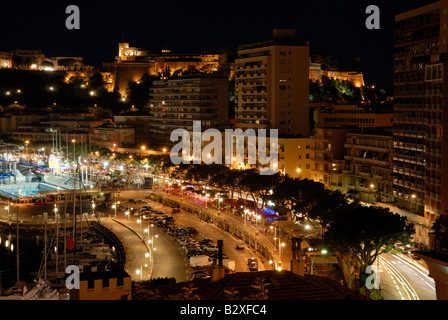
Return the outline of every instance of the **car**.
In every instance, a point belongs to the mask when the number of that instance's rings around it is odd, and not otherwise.
[[[210,255],[210,258],[214,260],[220,259],[219,258],[219,254],[217,253],[213,253],[215,254]],[[222,258],[223,260],[228,259],[230,258],[227,255],[223,254],[222,253]]]
[[[163,217],[162,217],[165,221],[170,222],[174,222],[174,218],[170,216],[165,216]]]
[[[150,214],[143,214],[142,216],[142,220],[145,221],[152,221],[154,220],[154,216]]]
[[[254,263],[258,263],[256,258],[252,257],[250,259],[249,257],[247,264],[250,265],[250,264],[256,262]]]
[[[198,250],[198,251],[202,251],[201,248],[193,243],[188,243],[183,246],[183,247],[186,252]]]
[[[186,227],[186,229],[190,235],[193,235],[198,233],[198,230],[194,227]]]
[[[128,200],[129,203],[136,203],[136,201],[135,200],[131,198],[131,199]]]
[[[238,240],[236,243],[236,249],[244,249],[245,245],[244,246],[244,241],[242,240]]]
[[[148,203],[148,201],[143,199],[139,199],[135,200],[135,203]]]
[[[215,244],[212,243],[205,245],[202,247],[204,251],[211,252],[218,252],[218,246]]]
[[[197,271],[192,273],[192,279],[210,279],[211,277],[207,272],[203,271]]]
[[[201,240],[199,240],[199,242],[202,246],[203,245],[211,243],[213,243],[213,240],[209,238],[205,238]]]
[[[255,261],[254,261],[250,263],[249,266],[249,270],[252,271],[258,271],[258,263]]]
[[[175,208],[173,209],[172,210],[172,214],[179,213],[180,213],[180,209],[179,208]]]
[[[187,251],[187,255],[188,257],[195,256],[204,255],[204,252],[202,250],[198,249],[191,249],[193,250],[189,250]]]

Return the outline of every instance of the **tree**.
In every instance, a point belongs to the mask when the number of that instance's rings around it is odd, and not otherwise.
[[[326,190],[323,184],[312,180],[306,179],[301,179],[296,182],[296,188],[292,191],[294,192],[290,199],[294,201],[292,206],[293,210],[297,212],[301,213],[304,218],[309,219],[309,213],[322,199],[326,192]]]
[[[446,215],[440,215],[435,222],[432,227],[434,230],[434,250],[438,253],[445,253],[445,255],[448,251],[448,216]]]
[[[94,89],[95,89],[104,85],[103,77],[101,73],[97,72],[90,77],[89,82],[89,86]]]
[[[337,256],[342,268],[346,282],[351,289],[355,272],[359,270],[360,276],[365,275],[365,271],[368,266],[373,265],[376,259],[381,253],[389,251],[397,241],[401,241],[406,244],[414,231],[413,225],[407,223],[406,217],[399,216],[391,212],[385,208],[360,206],[357,202],[350,205],[342,207],[332,212],[328,227],[324,237],[325,242]]]
[[[337,190],[334,191],[326,189],[320,196],[321,200],[316,202],[313,207],[308,210],[308,215],[309,219],[315,220],[319,220],[321,224],[322,228],[322,237],[325,231],[328,226],[332,218],[332,213],[336,211],[344,210],[350,206],[346,198],[342,193]]]

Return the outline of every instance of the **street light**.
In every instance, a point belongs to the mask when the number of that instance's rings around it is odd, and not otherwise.
[[[141,219],[137,219],[137,223],[139,223],[140,227],[140,233],[141,231]]]
[[[5,208],[5,210],[9,211],[8,212],[8,222],[10,218],[10,204],[8,201],[8,204]]]
[[[56,260],[56,277],[58,277],[58,264],[59,266],[58,259],[58,255],[59,255],[58,251],[59,233],[59,221],[57,212],[58,210],[56,203],[54,205],[54,209],[56,224],[56,244],[55,248]]]
[[[277,249],[276,243],[277,239],[277,227],[271,225],[270,228],[272,230],[274,230],[274,269],[278,270],[278,266]]]

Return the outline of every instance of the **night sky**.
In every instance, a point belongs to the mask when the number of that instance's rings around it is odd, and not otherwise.
[[[112,62],[117,53],[118,43],[123,39],[131,45],[158,52],[165,47],[175,52],[195,52],[229,47],[236,50],[237,45],[267,40],[271,37],[273,28],[294,28],[299,39],[310,41],[311,51],[331,53],[339,62],[340,71],[352,69],[354,59],[358,57],[367,83],[392,89],[393,25],[395,15],[432,2],[425,0],[388,1],[346,0],[341,1],[321,0],[303,1],[299,0],[253,1],[182,1],[174,0],[119,1],[87,0],[31,1],[2,2],[0,6],[0,50],[9,50],[17,48],[42,50],[46,56],[67,55],[82,56],[87,63],[98,66],[103,62]],[[68,16],[65,12],[66,7],[72,4],[79,6],[81,19],[80,30],[67,30],[64,22]],[[366,15],[365,10],[370,3],[380,7],[380,30],[367,30],[365,26]]]

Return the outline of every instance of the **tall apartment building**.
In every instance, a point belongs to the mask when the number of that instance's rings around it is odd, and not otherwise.
[[[448,1],[444,0],[426,6],[397,15],[395,19],[394,42],[394,168],[393,176],[394,196],[399,205],[423,217],[427,227],[431,227],[437,216],[446,214],[448,208],[447,203],[448,171],[448,151],[446,147],[448,140],[448,132],[442,128],[448,128],[448,118],[445,114],[448,107],[448,101],[445,92],[447,75]]]
[[[341,191],[345,193],[351,193],[361,200],[371,203],[383,202],[388,203],[393,201],[392,184],[391,173],[392,175],[393,153],[393,142],[391,130],[372,130],[372,132],[358,133],[348,133],[345,145],[344,167],[342,171],[342,176]]]
[[[184,129],[190,132],[193,132],[193,121],[201,121],[201,132],[209,128],[220,129],[228,126],[228,107],[229,103],[228,94],[228,79],[222,78],[200,77],[192,77],[174,78],[166,80],[154,81],[153,85],[150,90],[152,105],[150,115],[150,137],[151,143],[150,147],[167,147],[173,144],[170,140],[171,132],[176,129]]]
[[[258,129],[278,129],[279,136],[288,137],[309,137],[309,47],[295,39],[295,30],[288,30],[274,29],[273,34],[273,40],[238,46],[238,56],[235,60],[235,127],[245,130],[249,128]]]

